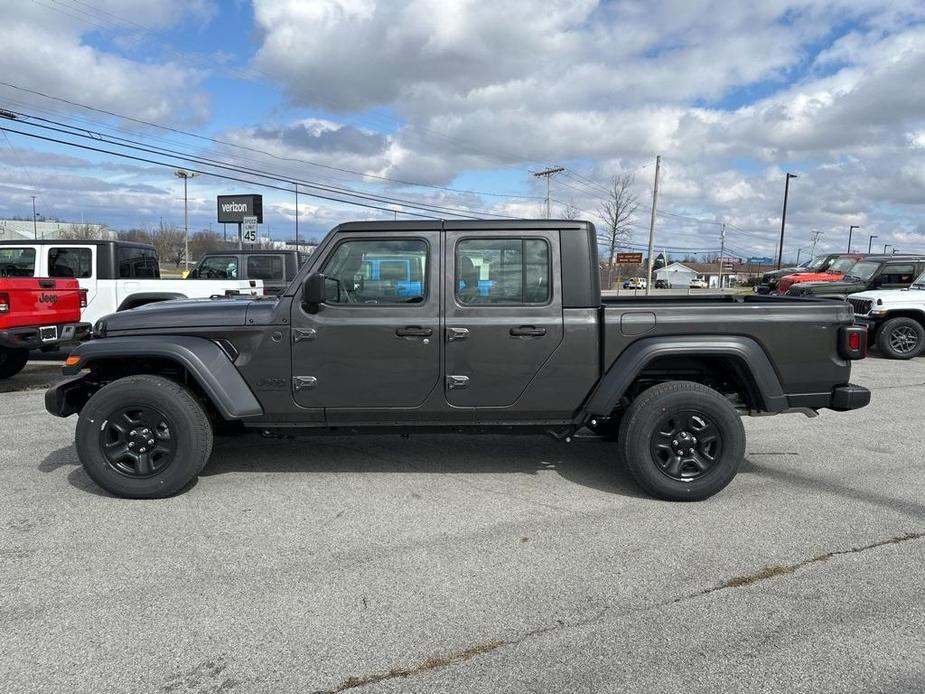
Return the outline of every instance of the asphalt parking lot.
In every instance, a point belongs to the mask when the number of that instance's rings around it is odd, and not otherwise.
[[[925,412],[925,357],[908,363],[871,358],[856,365],[853,380],[874,390],[872,405],[860,411],[747,419],[747,461],[733,485],[706,503],[674,504],[648,499],[612,461],[612,445],[591,440],[564,444],[540,437],[387,436],[314,438],[279,442],[246,436],[220,440],[200,481],[180,497],[156,501],[127,501],[109,497],[85,477],[71,445],[75,421],[46,416],[41,389],[0,394],[0,690],[7,692],[489,692],[739,692],[743,691],[910,692],[925,688]]]

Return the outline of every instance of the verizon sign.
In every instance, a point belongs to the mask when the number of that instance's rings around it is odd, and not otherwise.
[[[217,207],[218,215],[216,220],[220,223],[242,223],[246,217],[255,217],[258,223],[263,223],[262,214],[262,195],[224,195],[217,197]]]

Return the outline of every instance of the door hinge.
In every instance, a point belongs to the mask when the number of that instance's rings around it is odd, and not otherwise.
[[[310,376],[298,376],[293,378],[293,382],[294,390],[297,391],[305,390],[315,388],[317,384],[317,378]]]
[[[469,383],[469,377],[461,375],[448,375],[446,379],[447,389],[459,389],[466,388]]]
[[[317,331],[314,329],[293,329],[293,341],[296,343],[307,340],[310,341],[316,339]]]

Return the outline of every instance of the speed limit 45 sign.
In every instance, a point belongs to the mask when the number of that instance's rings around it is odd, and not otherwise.
[[[256,242],[257,238],[257,216],[249,216],[242,219],[242,237],[245,242]]]

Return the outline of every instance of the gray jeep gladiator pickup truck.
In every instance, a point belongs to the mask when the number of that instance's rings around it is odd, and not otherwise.
[[[579,432],[596,434],[648,492],[666,500],[700,500],[718,492],[733,479],[745,453],[745,435],[740,415],[856,409],[869,403],[870,391],[849,383],[850,361],[866,355],[866,329],[855,325],[849,304],[823,299],[753,296],[601,298],[594,226],[581,221],[514,221],[354,222],[335,227],[280,297],[228,298],[160,303],[103,317],[94,326],[93,339],[74,350],[64,366],[67,379],[46,392],[46,409],[59,417],[79,413],[75,447],[88,475],[104,489],[123,497],[152,498],[178,493],[197,476],[210,457],[214,428],[234,425],[272,436],[329,432],[411,431],[547,433],[567,443]]]

